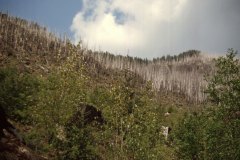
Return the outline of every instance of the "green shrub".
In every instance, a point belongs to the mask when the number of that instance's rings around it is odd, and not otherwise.
[[[26,112],[29,106],[33,105],[35,102],[35,93],[36,95],[39,89],[39,82],[36,76],[32,75],[28,73],[21,73],[17,68],[9,66],[6,67],[0,69],[0,106],[2,106],[5,110],[8,115],[13,119],[24,122],[28,122],[30,121],[29,116]]]
[[[103,159],[157,159],[162,158],[162,153],[160,148],[163,146],[163,141],[161,133],[160,135],[160,130],[162,122],[162,113],[158,113],[158,107],[152,98],[154,97],[154,93],[151,87],[151,83],[147,84],[141,88],[136,87],[134,76],[125,72],[125,77],[118,83],[111,88],[110,93],[108,98],[103,106],[103,113],[106,119],[107,123],[104,128],[103,135],[101,136],[105,147],[105,154]]]
[[[211,101],[216,105],[212,112],[209,113],[209,117],[211,117],[206,128],[207,152],[209,159],[237,159],[237,157],[240,157],[240,112],[240,64],[239,59],[235,58],[237,53],[233,49],[229,49],[228,54],[224,57],[220,57],[215,61],[217,70],[216,72],[210,80],[207,92]]]
[[[207,159],[211,160],[228,159],[239,159],[240,155],[240,100],[240,66],[239,59],[235,59],[236,52],[230,49],[226,57],[221,57],[215,60],[216,67],[216,71],[212,77],[210,77],[207,92],[212,103],[212,105],[207,107],[202,113],[196,113],[192,115],[186,116],[180,123],[178,129],[176,129],[175,134],[176,149],[178,157],[182,159]]]
[[[203,159],[204,155],[203,154],[204,149],[203,128],[205,122],[203,117],[202,115],[192,114],[186,114],[184,118],[180,121],[178,126],[175,130],[174,136],[176,145],[176,152],[179,159],[189,160],[193,159],[197,160],[198,159]]]
[[[33,120],[32,122],[35,130],[40,130],[39,134],[31,138],[37,140],[35,141],[40,141],[51,150],[55,151],[56,158],[61,158],[63,151],[68,150],[68,146],[64,146],[65,141],[71,141],[71,143],[79,143],[71,139],[65,139],[66,132],[64,129],[65,125],[71,117],[77,110],[77,108],[81,102],[84,102],[86,98],[85,85],[87,78],[83,73],[84,67],[83,61],[79,55],[75,51],[73,47],[72,53],[66,60],[62,61],[59,60],[60,66],[52,66],[51,71],[48,75],[39,78],[40,84],[39,91],[36,95],[36,103],[28,111],[28,112]],[[75,130],[72,130],[73,138],[75,135]],[[59,135],[62,131],[64,135]]]

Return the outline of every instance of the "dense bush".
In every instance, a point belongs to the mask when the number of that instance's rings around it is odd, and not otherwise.
[[[87,77],[83,73],[83,64],[80,56],[77,54],[73,47],[72,49],[72,53],[66,60],[62,60],[59,56],[59,65],[54,66],[51,68],[51,72],[47,75],[38,77],[40,83],[39,92],[35,94],[36,98],[36,103],[29,108],[28,112],[33,120],[32,123],[34,127],[31,132],[39,131],[39,133],[34,135],[30,134],[28,137],[30,142],[36,142],[35,146],[41,145],[40,148],[55,149],[57,157],[61,156],[60,153],[64,149],[63,144],[65,136],[64,126],[75,112],[77,111],[77,107],[80,103],[84,101],[85,97],[85,92],[84,90]]]
[[[240,100],[240,66],[239,59],[235,59],[236,52],[230,48],[226,57],[221,57],[215,60],[216,67],[216,71],[213,76],[209,79],[208,88],[206,92],[209,94],[209,99],[213,102],[210,108],[209,105],[203,112],[196,114],[187,116],[183,119],[175,133],[176,142],[177,146],[176,148],[178,155],[179,159],[217,159],[215,160],[224,159],[239,159],[240,155]]]
[[[105,146],[104,151],[103,159],[157,159],[162,158],[161,148],[164,142],[161,135],[160,130],[162,122],[162,113],[158,111],[158,107],[152,98],[154,95],[150,82],[141,88],[136,87],[137,84],[134,75],[127,71],[125,71],[125,76],[117,84],[112,86],[105,101],[102,106],[103,108],[103,113],[106,119],[107,123],[104,127],[104,130],[101,137],[101,141],[103,141],[103,145]]]
[[[35,99],[34,95],[38,92],[39,86],[39,82],[37,78],[35,76],[28,73],[21,72],[15,67],[11,66],[7,66],[0,69],[0,106],[3,107],[6,112],[10,118],[23,122],[28,122],[30,121],[29,117],[26,112],[29,106],[33,105],[35,103]]]
[[[177,139],[176,143],[177,147],[177,156],[181,159],[187,160],[198,159],[203,159],[203,150],[204,146],[203,137],[203,131],[202,129],[204,121],[203,117],[200,115],[194,114],[192,115],[186,114],[184,118],[179,123],[178,129],[177,127],[175,130],[175,138]]]

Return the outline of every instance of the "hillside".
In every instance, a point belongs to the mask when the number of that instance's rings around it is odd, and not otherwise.
[[[151,60],[129,57],[120,56],[115,56],[111,54],[107,53],[91,52],[89,53],[100,63],[108,68],[127,69],[134,72],[138,74],[148,81],[152,81],[154,87],[157,91],[164,92],[172,92],[185,95],[189,101],[196,102],[202,102],[207,98],[202,91],[206,88],[207,84],[204,78],[204,75],[210,74],[213,69],[213,63],[212,58],[208,57],[199,51],[191,50],[186,52],[182,53],[177,56],[170,56],[158,58]]]
[[[207,83],[204,79],[204,75],[211,72],[213,68],[212,58],[209,57],[203,54],[199,51],[192,50],[182,53],[177,56],[169,56],[158,58],[151,60],[137,58],[127,56],[115,55],[106,52],[93,52],[81,46],[78,52],[86,59],[89,71],[90,69],[92,71],[88,73],[97,73],[101,72],[102,68],[111,69],[129,70],[137,74],[147,81],[151,80],[156,91],[165,92],[173,92],[177,94],[184,95],[189,101],[196,102],[202,102],[207,98],[202,91],[206,88]],[[1,27],[0,29],[1,35],[0,39],[2,42],[0,47],[2,63],[6,57],[16,56],[18,58],[23,59],[20,61],[38,61],[42,63],[33,67],[43,70],[49,64],[56,59],[57,55],[61,55],[63,58],[67,56],[69,51],[68,44],[71,42],[66,37],[62,38],[58,38],[44,28],[35,23],[30,23],[24,20],[18,18],[10,17],[5,14],[1,14]],[[35,58],[28,59],[29,55],[34,55]],[[97,76],[96,74],[92,76]]]
[[[127,67],[111,66],[110,68],[110,63],[117,64],[106,58],[106,54],[99,52],[92,53],[91,50],[84,48],[81,44],[77,46],[72,45],[67,38],[62,39],[55,36],[44,28],[35,23],[24,20],[20,18],[12,17],[5,14],[0,14],[0,41],[2,42],[0,45],[0,65],[2,70],[1,74],[10,76],[9,79],[14,78],[10,81],[16,81],[16,87],[7,86],[13,90],[9,93],[15,98],[9,101],[3,99],[1,103],[6,104],[10,103],[7,109],[12,120],[19,124],[18,120],[25,121],[28,119],[24,110],[17,114],[10,110],[12,107],[14,111],[16,103],[18,103],[19,96],[12,93],[13,91],[17,93],[19,92],[18,85],[26,85],[30,88],[34,86],[33,90],[20,92],[19,94],[29,94],[28,92],[36,94],[39,82],[30,82],[33,81],[38,81],[35,76],[48,80],[47,78],[56,72],[66,72],[61,70],[62,66],[69,65],[68,60],[77,53],[77,62],[74,60],[70,63],[80,63],[77,65],[84,66],[83,73],[81,72],[88,79],[80,89],[85,94],[83,102],[93,104],[96,106],[108,115],[109,109],[106,108],[111,102],[110,98],[112,93],[116,89],[120,86],[122,86],[118,92],[122,92],[128,96],[134,94],[132,98],[136,99],[134,103],[140,105],[147,105],[147,103],[153,105],[146,96],[151,95],[155,102],[153,103],[158,103],[159,108],[157,109],[162,116],[165,111],[175,112],[176,117],[168,119],[165,123],[171,125],[174,123],[181,114],[177,113],[175,108],[187,106],[187,99],[181,94],[176,97],[177,94],[173,93],[156,94],[149,90],[146,82],[150,79],[141,74],[140,70],[136,71]],[[19,126],[22,126],[21,130],[25,130],[24,135],[33,150],[37,147],[47,147],[46,143],[37,136],[30,138],[37,128],[27,129],[25,122],[21,122]],[[117,62],[120,66],[125,64],[125,62],[129,63],[132,58],[128,57],[121,57],[122,61]],[[26,101],[27,104],[17,104],[25,108],[29,105],[37,105],[24,99],[19,101]],[[146,61],[142,67],[142,71],[146,74]],[[108,55],[115,59],[119,59],[119,56]],[[42,143],[41,145],[34,143],[32,143],[37,140]],[[7,82],[2,81],[4,89]],[[132,103],[132,100],[128,101],[126,96],[126,103]],[[40,97],[35,97],[32,101],[36,101]],[[170,102],[174,96],[176,101]],[[32,110],[27,109],[30,114],[32,114]],[[63,79],[69,81],[68,76]],[[62,106],[64,111],[66,110],[65,105]],[[138,59],[141,64],[144,60]],[[72,76],[70,72],[65,74]],[[0,94],[6,94],[7,90]],[[137,99],[141,100],[142,102],[137,102]],[[147,100],[142,101],[141,97]],[[60,86],[55,86],[61,90]],[[145,93],[147,88],[149,93]],[[163,61],[164,65],[167,61]],[[23,82],[28,78],[27,82]],[[65,90],[68,88],[63,88],[61,89]],[[8,70],[10,66],[10,73]],[[18,77],[17,80],[14,76]],[[9,74],[13,72],[13,75]],[[182,114],[184,111],[180,111]],[[137,64],[136,66],[141,66]]]
[[[165,56],[151,60],[128,56],[114,55],[107,52],[94,52],[86,48],[82,44],[74,45],[67,37],[59,37],[34,22],[29,22],[20,18],[10,16],[0,12],[0,108],[6,112],[1,123],[0,159],[74,159],[98,159],[103,160],[114,159],[118,160],[127,159],[207,159],[224,159],[238,156],[239,124],[239,61],[235,57],[235,51],[230,49],[227,57],[221,57],[216,60],[196,50],[190,50],[175,56]],[[210,85],[205,80],[205,75],[209,75]],[[226,145],[216,149],[215,146]],[[8,123],[8,127],[3,125]]]
[[[0,28],[0,65],[4,66],[9,63],[15,63],[20,70],[28,72],[35,72],[44,74],[48,73],[51,67],[55,65],[59,65],[62,61],[66,60],[71,53],[71,49],[75,50],[81,57],[85,64],[87,69],[86,73],[100,84],[107,84],[111,82],[113,78],[121,77],[121,72],[116,70],[112,70],[109,68],[107,68],[91,57],[88,53],[89,51],[81,46],[72,46],[70,40],[65,37],[64,38],[60,38],[49,32],[44,28],[33,22],[29,22],[23,19],[9,16],[6,14],[0,13],[0,20],[1,23]],[[144,81],[139,77],[139,82]]]

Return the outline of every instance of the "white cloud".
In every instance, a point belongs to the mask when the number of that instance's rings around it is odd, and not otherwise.
[[[92,49],[101,49],[101,50],[119,54],[126,54],[128,49],[130,55],[137,56],[147,57],[147,52],[155,50],[157,51],[160,44],[158,44],[159,40],[163,38],[161,34],[161,28],[162,23],[168,23],[174,20],[178,15],[183,7],[186,0],[168,0],[170,1],[162,0],[89,0],[83,0],[83,9],[75,15],[71,28],[74,33],[74,37],[76,44],[81,39]],[[118,23],[118,18],[121,18],[122,23]]]
[[[199,1],[181,0],[83,0],[83,4],[82,9],[74,16],[71,29],[74,34],[74,40],[76,44],[80,39],[87,43],[89,48],[97,50],[108,51],[112,53],[126,55],[128,52],[132,56],[146,57],[150,58],[167,54],[175,54],[190,49],[196,49],[213,52],[226,51],[228,47],[232,47],[239,46],[239,39],[240,35],[237,29],[240,27],[239,10],[239,3],[235,0],[229,0],[228,2],[224,0],[203,0]],[[228,23],[231,19],[232,23]],[[235,4],[233,5],[226,5],[228,4]]]

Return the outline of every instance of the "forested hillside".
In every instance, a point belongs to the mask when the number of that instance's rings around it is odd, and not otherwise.
[[[220,57],[216,59],[207,56],[196,50],[190,50],[175,56],[165,56],[151,60],[111,54],[107,52],[94,52],[84,47],[82,43],[75,45],[66,37],[57,36],[35,23],[0,13],[0,107],[1,111],[0,134],[0,159],[8,160],[29,159],[70,159],[74,160],[83,159],[115,160],[130,159],[162,159],[166,160],[175,159],[239,159],[240,136],[240,68],[239,61],[234,50],[230,49],[226,57]]]

